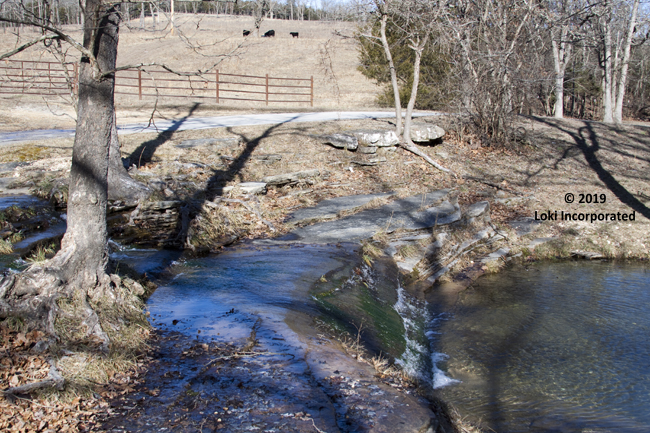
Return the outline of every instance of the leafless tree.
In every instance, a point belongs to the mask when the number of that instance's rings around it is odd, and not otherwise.
[[[594,29],[598,39],[602,72],[603,102],[604,113],[603,118],[604,123],[622,123],[622,110],[632,45],[636,26],[640,0],[633,0],[631,5],[625,2],[614,2],[610,0],[604,0],[594,9],[595,21]]]
[[[430,42],[432,33],[439,20],[443,10],[442,3],[425,0],[373,0],[371,4],[365,4],[378,19],[380,26],[378,37],[373,35],[370,28],[361,36],[373,40],[379,39],[388,63],[391,79],[396,117],[396,133],[400,140],[400,145],[411,152],[421,157],[435,167],[445,172],[451,171],[442,166],[421,150],[412,142],[410,134],[412,121],[412,116],[418,92],[420,69],[422,54],[425,48]],[[407,107],[404,123],[402,126],[402,107],[396,70],[390,46],[387,37],[387,27],[389,20],[394,24],[401,34],[400,40],[408,44],[415,54],[415,60],[413,66],[413,81],[411,93]]]
[[[569,63],[574,45],[581,37],[580,30],[590,12],[591,4],[582,0],[551,0],[540,5],[539,14],[545,26],[549,29],[552,51],[555,80],[554,86],[555,90],[554,118],[564,118],[564,91],[566,68]]]
[[[484,140],[495,142],[507,142],[511,133],[510,122],[513,114],[518,111],[520,96],[519,78],[526,61],[521,55],[522,51],[530,50],[526,46],[535,42],[536,24],[532,19],[535,8],[535,2],[528,0],[512,3],[506,3],[494,0],[459,0],[453,4],[452,12],[444,16],[447,30],[456,43],[458,60],[457,67],[461,93],[460,102],[474,122]]]

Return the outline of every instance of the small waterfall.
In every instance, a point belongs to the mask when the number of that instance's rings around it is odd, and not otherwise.
[[[447,359],[447,355],[435,351],[436,347],[436,337],[437,333],[434,329],[439,321],[445,319],[441,316],[433,319],[428,310],[426,301],[419,301],[410,296],[398,282],[397,292],[398,300],[394,306],[395,311],[399,314],[403,321],[405,332],[406,349],[400,358],[395,361],[411,376],[428,382],[435,388],[440,388],[460,381],[448,377],[438,366],[438,363]]]

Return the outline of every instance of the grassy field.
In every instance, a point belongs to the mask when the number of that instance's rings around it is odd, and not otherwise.
[[[253,28],[253,17],[221,16],[196,16],[188,14],[176,14],[176,30],[172,36],[164,16],[154,32],[152,18],[147,18],[144,31],[137,20],[126,23],[121,28],[118,55],[118,66],[145,63],[165,64],[177,71],[192,72],[216,68],[222,73],[298,78],[314,78],[314,108],[307,103],[278,103],[267,106],[260,102],[229,101],[218,104],[212,100],[202,100],[195,114],[212,115],[245,110],[250,112],[263,111],[353,110],[373,108],[379,88],[357,71],[358,57],[357,44],[352,37],[357,27],[354,23],[338,22],[264,20],[261,26],[261,32],[273,29],[276,33],[276,38],[242,37],[242,30]],[[60,98],[48,98],[46,107],[43,98],[37,96],[3,95],[0,111],[0,129],[5,130],[72,127],[74,112],[69,103]],[[137,96],[117,95],[118,123],[146,120],[154,108],[155,98],[138,100]],[[158,117],[173,117],[184,114],[196,101],[189,98],[161,98],[157,103]],[[55,60],[41,44],[13,57],[24,60]],[[0,40],[0,51],[5,52],[18,45],[16,38],[8,34]],[[20,35],[21,44],[36,37],[36,31],[23,30]],[[82,35],[77,25],[65,29],[74,37],[80,40]],[[292,38],[289,32],[299,32],[299,38]],[[78,54],[69,49],[70,60]],[[211,80],[214,72],[208,74]]]

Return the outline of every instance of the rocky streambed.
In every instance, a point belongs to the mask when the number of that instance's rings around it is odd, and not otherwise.
[[[370,194],[331,199],[293,213],[289,222],[294,229],[282,237],[252,241],[221,250],[221,254],[177,260],[160,275],[161,285],[147,303],[159,339],[149,371],[133,394],[116,401],[113,415],[104,420],[104,428],[132,431],[157,431],[167,427],[175,431],[194,431],[200,428],[246,431],[258,429],[265,431],[451,431],[450,413],[432,397],[432,389],[442,373],[426,341],[426,319],[417,305],[422,302],[413,282],[439,278],[454,260],[473,251],[493,251],[502,237],[491,227],[487,202],[460,209],[453,190],[441,190],[402,199],[391,194]],[[502,260],[484,253],[484,262]],[[143,260],[141,271],[152,265]],[[125,250],[121,260],[130,260]]]

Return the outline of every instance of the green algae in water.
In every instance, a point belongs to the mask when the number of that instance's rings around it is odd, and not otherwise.
[[[312,291],[314,298],[321,309],[321,320],[340,332],[344,331],[355,340],[360,332],[360,339],[371,352],[385,354],[397,359],[403,354],[407,347],[402,319],[393,307],[397,299],[395,283],[380,272],[373,272],[367,264],[360,264],[361,258],[358,263],[337,270],[326,276],[327,283],[317,282]]]

